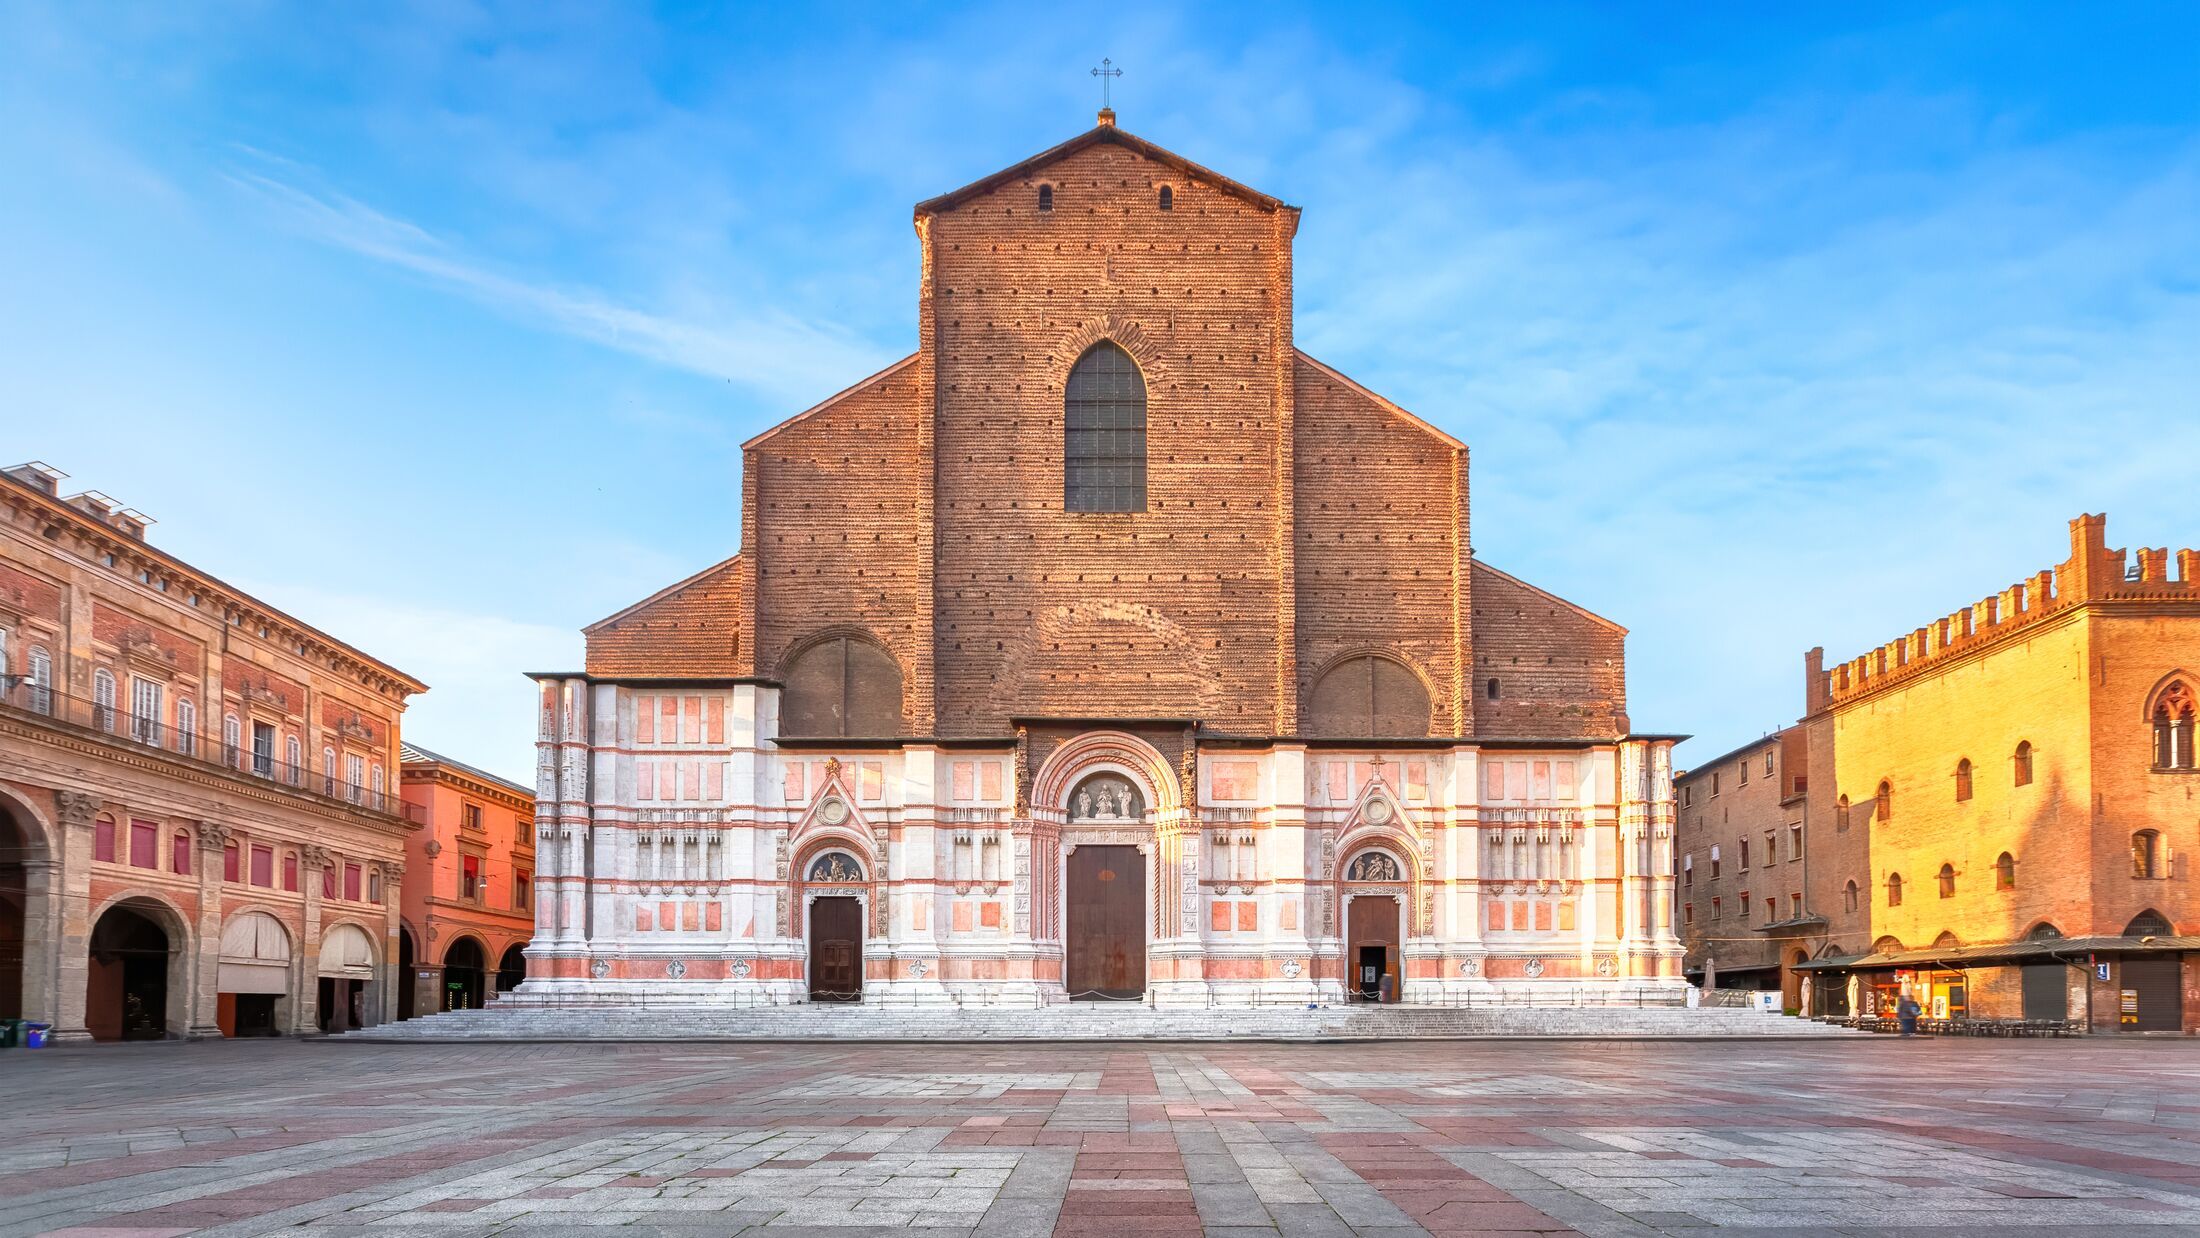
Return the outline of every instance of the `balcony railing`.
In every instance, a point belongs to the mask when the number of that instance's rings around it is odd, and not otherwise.
[[[395,794],[360,785],[329,771],[315,771],[307,765],[280,760],[247,744],[224,744],[218,734],[174,728],[154,719],[136,715],[121,707],[79,697],[12,676],[0,680],[0,707],[41,717],[56,723],[145,745],[202,767],[213,767],[275,783],[307,794],[370,811],[425,823],[424,811]]]

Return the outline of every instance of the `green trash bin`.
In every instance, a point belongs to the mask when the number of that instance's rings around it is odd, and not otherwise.
[[[25,1020],[9,1018],[11,1019],[0,1019],[0,1048],[23,1047],[26,1038],[25,1031]]]

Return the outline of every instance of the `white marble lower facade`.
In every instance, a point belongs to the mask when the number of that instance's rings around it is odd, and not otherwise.
[[[1197,1005],[1339,1001],[1365,992],[1408,1002],[1678,1000],[1681,948],[1671,923],[1674,809],[1668,737],[1560,742],[1179,740],[1105,726],[996,740],[776,741],[777,688],[756,681],[616,682],[543,676],[537,807],[538,923],[520,999],[780,1003],[815,999],[1026,1004],[1092,997]]]

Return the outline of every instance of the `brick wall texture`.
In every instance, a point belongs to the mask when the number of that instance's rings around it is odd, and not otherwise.
[[[1210,732],[1297,735],[1320,674],[1342,660],[1371,651],[1407,665],[1429,689],[1429,735],[1608,740],[1625,731],[1623,629],[1470,558],[1466,447],[1295,349],[1292,324],[1294,209],[1106,125],[916,211],[923,262],[918,353],[753,439],[745,448],[740,555],[589,629],[587,670],[605,676],[783,677],[789,660],[822,633],[854,633],[889,650],[902,669],[904,735],[1008,736],[1016,719],[1097,717],[1196,720]],[[1139,366],[1147,397],[1147,509],[1129,513],[1066,512],[1063,491],[1064,386],[1075,361],[1102,340],[1121,346]]]

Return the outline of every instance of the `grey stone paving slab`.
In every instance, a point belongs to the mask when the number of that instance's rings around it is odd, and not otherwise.
[[[1277,1238],[1452,1233],[1468,1218],[1610,1238],[1682,1233],[1761,1234],[2200,1234],[2200,1077],[2180,1042],[1931,1043],[1905,1047],[1903,1086],[1889,1089],[1884,1046],[1546,1043],[1136,1046],[530,1045],[399,1047],[260,1042],[63,1049],[0,1059],[22,1127],[0,1154],[0,1238],[76,1229],[252,1235],[813,1234],[967,1233],[989,1238],[1206,1233]]]

